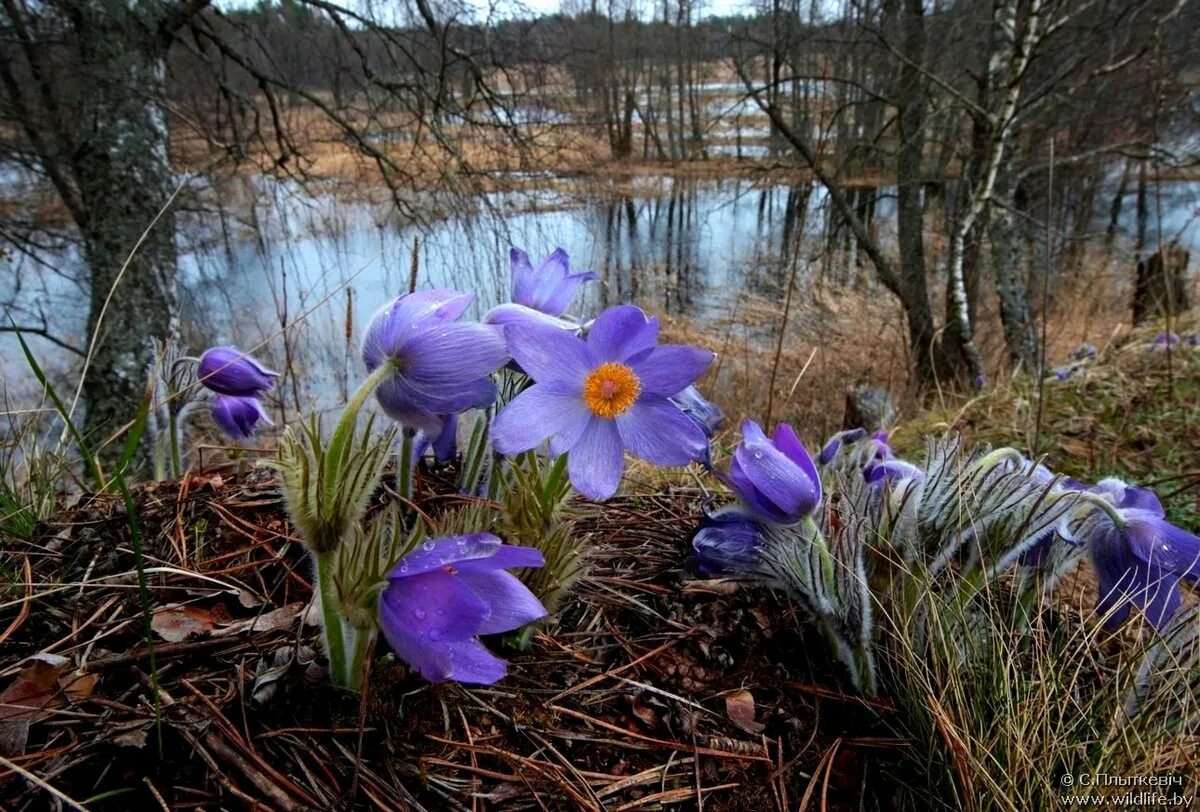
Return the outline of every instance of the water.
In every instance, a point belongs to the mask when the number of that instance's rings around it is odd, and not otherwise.
[[[578,312],[589,315],[610,304],[632,300],[658,312],[691,316],[704,324],[729,315],[736,297],[745,290],[773,292],[785,246],[796,228],[805,195],[788,184],[758,185],[745,180],[712,181],[630,178],[619,184],[559,180],[554,188],[489,195],[470,210],[420,227],[398,222],[387,203],[340,202],[330,197],[310,198],[282,185],[263,190],[240,216],[182,217],[181,302],[184,327],[190,351],[221,342],[245,348],[266,344],[258,355],[278,368],[289,364],[299,379],[288,390],[289,405],[314,403],[322,409],[336,404],[360,374],[356,348],[368,320],[380,307],[408,289],[413,238],[420,237],[419,288],[450,287],[478,293],[470,316],[480,317],[488,307],[507,300],[509,288],[508,247],[524,247],[536,260],[559,245],[569,252],[573,267],[595,270],[601,277],[579,302]],[[53,259],[61,275],[40,273],[27,263],[8,268],[38,282],[23,303],[50,302],[56,327],[81,347],[87,303],[83,290],[66,279],[83,275],[77,256],[64,251]],[[0,362],[11,395],[24,366],[11,341],[1,341]],[[77,359],[44,341],[33,342],[51,369],[65,375]],[[824,227],[824,197],[813,193],[809,199],[805,230],[815,235]]]

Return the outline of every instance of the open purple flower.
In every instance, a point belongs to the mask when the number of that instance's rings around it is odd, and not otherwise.
[[[562,318],[583,285],[599,278],[591,271],[570,273],[568,253],[560,247],[547,256],[535,270],[526,252],[513,247],[510,251],[510,262],[512,285],[511,303],[497,306],[487,313],[483,320],[490,324],[505,325],[520,322],[538,323],[561,328],[576,329],[578,324]]]
[[[1086,544],[1096,570],[1100,595],[1097,611],[1107,616],[1106,625],[1116,628],[1127,619],[1133,605],[1140,607],[1149,622],[1157,628],[1162,628],[1183,604],[1179,587],[1180,581],[1200,579],[1200,538],[1167,522],[1161,503],[1150,489],[1127,485],[1119,480],[1111,479],[1100,482],[1092,491],[1114,502],[1116,508],[1110,511],[1097,511],[1095,519],[1087,524],[1082,542]]]
[[[624,466],[624,450],[658,465],[684,465],[704,456],[708,441],[702,428],[669,400],[703,373],[715,356],[707,350],[681,345],[657,345],[658,323],[635,306],[616,306],[597,317],[584,341],[567,331],[532,323],[515,323],[505,329],[514,359],[536,383],[513,399],[493,420],[492,437],[496,450],[508,456],[532,449],[549,439],[551,456],[568,453],[568,471],[572,485],[588,498],[603,500],[615,494]]]
[[[199,359],[198,379],[203,386],[219,394],[240,397],[253,397],[272,387],[279,373],[267,369],[249,356],[232,347],[214,347],[204,352]]]
[[[210,413],[214,421],[221,430],[234,440],[243,440],[253,436],[260,422],[273,425],[258,399],[254,397],[243,397],[228,395],[219,395],[210,402]]]
[[[843,445],[850,445],[862,439],[868,432],[863,428],[856,428],[839,432],[833,435],[820,452],[818,459],[819,464],[826,465],[832,462]]]
[[[707,513],[692,541],[697,571],[704,574],[751,573],[757,568],[761,540],[761,530],[755,519],[734,506]]]
[[[811,514],[820,503],[822,495],[821,481],[814,462],[790,425],[780,422],[769,440],[757,423],[747,419],[742,426],[743,440],[733,454],[728,480],[746,506],[759,516],[774,522],[786,524],[794,523]]]
[[[488,406],[495,399],[496,387],[489,376],[510,359],[499,328],[475,323],[457,323],[458,319],[473,300],[475,294],[446,290],[430,290],[403,295],[382,309],[371,321],[364,339],[362,353],[367,369],[372,372],[388,359],[395,362],[395,372],[379,385],[376,396],[384,411],[396,421],[434,435],[439,434],[445,415]]]
[[[503,545],[498,538],[485,532],[425,542],[422,547],[404,558],[388,575],[388,583],[379,597],[378,622],[389,644],[401,658],[432,683],[448,680],[478,684],[491,684],[505,676],[507,664],[484,647],[477,637],[514,630],[547,615],[540,601],[506,568],[542,567],[544,562],[541,552],[533,548]]]
[[[1148,350],[1156,352],[1165,352],[1176,349],[1180,343],[1180,339],[1179,335],[1173,332],[1163,332],[1156,335],[1154,339],[1148,347]]]

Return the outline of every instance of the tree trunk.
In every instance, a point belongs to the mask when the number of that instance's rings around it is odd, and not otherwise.
[[[1039,351],[1026,277],[1020,269],[1017,227],[1012,210],[1015,187],[1011,168],[1003,168],[999,174],[995,193],[1004,205],[992,205],[989,210],[988,229],[991,246],[991,261],[1006,346],[1012,367],[1023,367],[1027,370],[1037,370]]]
[[[163,57],[131,11],[121,4],[81,5],[78,26],[81,62],[91,88],[82,112],[84,125],[72,164],[83,214],[79,226],[90,274],[89,336],[95,336],[95,349],[83,388],[86,404],[85,430],[96,448],[132,420],[147,386],[147,372],[152,356],[151,338],[167,339],[176,325],[176,269],[175,220],[167,205],[175,184],[169,163],[167,127],[163,111],[154,100],[163,97]],[[120,453],[120,443],[108,443],[101,448],[101,457],[110,462]]]

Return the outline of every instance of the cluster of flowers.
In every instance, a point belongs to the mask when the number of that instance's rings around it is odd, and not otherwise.
[[[627,452],[654,464],[676,466],[709,461],[709,439],[723,415],[693,387],[716,356],[692,346],[658,344],[658,321],[628,304],[609,308],[586,325],[565,315],[583,284],[597,278],[591,272],[571,272],[566,252],[558,248],[534,268],[525,251],[511,250],[512,301],[494,308],[479,323],[461,320],[475,294],[443,289],[403,294],[377,313],[366,330],[361,353],[379,407],[419,449],[431,446],[440,460],[454,457],[458,415],[473,409],[488,410],[491,446],[505,458],[536,450],[555,458],[566,454],[568,476],[575,491],[601,501],[617,492]],[[479,636],[517,629],[547,614],[541,602],[506,568],[538,568],[545,562],[537,549],[504,545],[494,536],[482,533],[428,541],[393,565],[379,589],[343,590],[375,600],[377,624],[396,652],[427,679],[491,684],[504,675],[504,663],[479,643]],[[211,406],[218,425],[236,440],[248,437],[265,417],[257,398],[276,376],[252,359],[230,348],[215,348],[201,358],[200,380],[221,395]],[[496,409],[498,376],[518,376],[520,393]],[[310,545],[319,567],[334,560],[339,539]],[[344,582],[334,563],[323,577]],[[334,619],[326,616],[327,639]]]
[[[1012,449],[970,454],[956,440],[931,444],[924,467],[896,458],[884,432],[869,435],[861,429],[835,434],[814,461],[788,425],[780,424],[769,439],[757,424],[746,421],[726,479],[740,502],[708,514],[693,539],[697,567],[704,573],[748,575],[793,592],[817,617],[828,616],[836,645],[852,650],[870,635],[862,546],[848,552],[838,550],[839,528],[867,529],[862,538],[885,539],[933,573],[950,566],[965,547],[969,552],[958,560],[983,564],[989,578],[1013,566],[1042,575],[1049,587],[1086,554],[1091,558],[1101,587],[1098,610],[1111,628],[1124,622],[1136,606],[1154,627],[1163,629],[1182,607],[1180,581],[1200,579],[1200,539],[1168,522],[1161,502],[1151,490],[1110,478],[1091,486],[1055,474]],[[869,684],[868,675],[855,671],[865,659],[844,658],[853,676]],[[840,508],[821,496],[831,482],[841,495]],[[848,569],[850,583],[837,577],[836,568]]]
[[[1160,352],[1174,351],[1182,347],[1193,349],[1200,347],[1200,333],[1193,331],[1181,335],[1174,332],[1162,332],[1157,334],[1152,342],[1148,345],[1147,351]]]

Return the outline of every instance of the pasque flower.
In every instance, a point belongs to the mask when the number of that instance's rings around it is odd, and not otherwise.
[[[1158,628],[1163,628],[1181,606],[1180,581],[1200,579],[1200,538],[1167,522],[1161,503],[1150,489],[1130,486],[1117,479],[1099,482],[1092,492],[1113,503],[1114,508],[1097,510],[1082,527],[1079,540],[1086,545],[1096,570],[1100,596],[1097,610],[1106,616],[1106,624],[1115,628],[1127,619],[1133,606],[1138,606],[1151,624]]]
[[[548,439],[551,456],[568,453],[568,474],[574,488],[591,499],[606,499],[616,492],[624,465],[624,450],[658,465],[683,465],[704,456],[708,441],[702,428],[669,400],[702,374],[716,356],[707,350],[681,345],[657,345],[658,323],[635,306],[616,306],[597,317],[584,340],[564,330],[533,323],[512,323],[505,330],[514,359],[535,383],[510,402],[494,419],[491,435],[496,449],[507,456],[535,448]]]
[[[819,453],[818,462],[822,465],[830,464],[844,445],[850,445],[862,439],[868,432],[863,428],[855,428],[836,433],[829,440]]]
[[[542,554],[534,548],[502,545],[500,539],[486,532],[425,542],[422,547],[404,558],[388,575],[388,583],[379,596],[378,618],[383,634],[397,654],[426,679],[436,683],[447,680],[488,685],[506,676],[507,662],[491,653],[479,640],[478,636],[515,630],[547,614],[539,600],[506,568],[527,568],[544,566]]]
[[[243,397],[228,395],[218,395],[209,403],[210,413],[214,421],[223,432],[235,440],[247,439],[255,433],[260,422],[269,425],[273,425],[258,399],[254,397]]]
[[[500,328],[481,324],[456,322],[474,298],[474,294],[447,290],[429,290],[402,295],[378,312],[369,325],[363,343],[362,356],[367,369],[372,372],[385,362],[392,362],[395,372],[378,385],[376,396],[384,411],[396,421],[434,436],[439,433],[446,415],[488,406],[495,399],[496,389],[490,375],[510,360]]]
[[[279,373],[269,370],[247,355],[232,347],[213,347],[204,352],[199,359],[198,379],[203,386],[219,394],[240,397],[253,397],[272,387]]]
[[[747,419],[742,426],[742,442],[734,453],[728,477],[730,483],[746,506],[759,516],[774,522],[786,524],[794,523],[811,514],[820,503],[822,495],[821,481],[814,462],[790,425],[780,422],[769,440],[758,423]]]
[[[706,514],[692,540],[697,570],[703,574],[751,573],[756,570],[761,542],[761,530],[756,520],[736,506],[730,506]]]
[[[591,271],[571,273],[569,266],[569,256],[563,248],[557,248],[534,269],[527,252],[514,247],[510,251],[510,263],[512,287],[511,302],[492,309],[484,318],[485,322],[493,324],[507,324],[519,322],[531,322],[566,328],[575,328],[579,325],[562,318],[583,285],[599,278]]]

